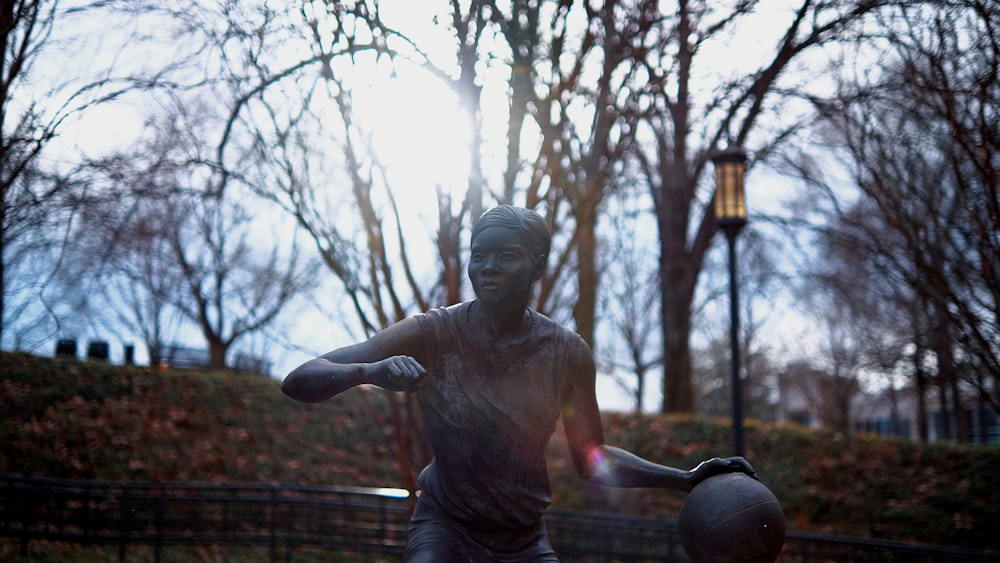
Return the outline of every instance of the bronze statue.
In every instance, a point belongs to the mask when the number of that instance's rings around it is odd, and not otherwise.
[[[543,217],[528,209],[501,205],[486,212],[473,228],[468,273],[477,299],[402,320],[360,343],[341,348],[305,363],[288,374],[281,388],[288,396],[303,402],[323,401],[359,384],[373,384],[388,390],[416,392],[425,417],[435,459],[419,474],[421,490],[411,521],[404,562],[483,561],[559,561],[549,542],[542,517],[549,504],[550,488],[546,470],[545,449],[561,415],[575,469],[587,480],[615,487],[659,487],[689,491],[699,482],[715,474],[737,471],[754,475],[752,467],[741,457],[707,460],[689,472],[656,464],[606,444],[595,394],[595,366],[591,350],[579,336],[528,307],[532,286],[544,272],[551,239]]]

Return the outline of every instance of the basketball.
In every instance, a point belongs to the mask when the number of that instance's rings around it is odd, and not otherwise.
[[[728,473],[714,476],[702,481],[689,493],[682,506],[679,516],[679,529],[682,546],[694,563],[773,563],[779,555],[783,546],[785,534],[785,523],[783,511],[776,497],[765,485],[743,473]]]

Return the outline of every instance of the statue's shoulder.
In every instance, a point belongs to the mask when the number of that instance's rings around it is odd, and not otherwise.
[[[456,304],[433,308],[415,316],[421,324],[426,323],[436,324],[441,323],[461,323],[467,318],[467,314],[466,310],[469,305],[469,301]]]
[[[535,315],[536,322],[542,327],[543,331],[554,335],[566,342],[571,351],[585,351],[590,354],[589,348],[583,338],[574,330],[564,325],[553,320],[547,316],[532,309],[532,314]]]

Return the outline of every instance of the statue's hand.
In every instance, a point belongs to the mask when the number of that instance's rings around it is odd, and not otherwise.
[[[744,473],[757,480],[756,472],[749,462],[742,457],[736,456],[737,457],[719,458],[713,458],[702,462],[689,472],[689,490],[693,489],[700,482],[712,476],[725,473],[740,472]]]
[[[418,390],[429,372],[416,360],[409,356],[394,356],[374,363],[365,365],[366,377],[369,382],[391,391],[405,391],[410,392]]]

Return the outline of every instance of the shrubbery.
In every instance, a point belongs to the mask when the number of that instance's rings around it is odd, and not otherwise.
[[[781,500],[790,529],[987,549],[1000,549],[996,532],[1000,525],[1000,447],[923,444],[914,441],[810,430],[797,427],[749,424],[746,429],[747,456],[763,481]],[[686,469],[709,457],[729,455],[731,448],[728,421],[696,419],[688,417],[604,414],[607,440],[647,458]],[[684,498],[673,493],[646,490],[609,504],[609,508],[648,514],[675,514]]]
[[[399,486],[391,421],[384,393],[362,388],[321,404],[303,405],[282,396],[276,380],[247,374],[159,370],[0,353],[0,471],[64,478],[147,481],[259,482],[373,486]],[[989,549],[1000,548],[995,532],[1000,524],[1000,448],[917,443],[748,423],[747,457],[782,502],[791,529]],[[709,457],[726,455],[731,446],[727,422],[683,417],[604,414],[608,442],[658,462],[688,468]],[[550,465],[555,506],[675,517],[684,496],[678,492],[587,487],[573,471],[561,432],[551,443]]]

